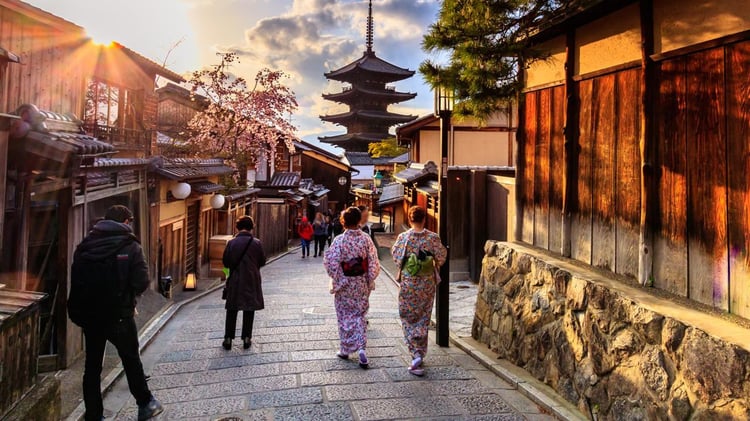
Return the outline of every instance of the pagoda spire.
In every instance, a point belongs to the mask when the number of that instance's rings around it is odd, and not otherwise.
[[[374,30],[373,24],[372,5],[372,0],[369,0],[369,9],[367,22],[366,37],[366,43],[367,53],[372,53],[373,40]]]

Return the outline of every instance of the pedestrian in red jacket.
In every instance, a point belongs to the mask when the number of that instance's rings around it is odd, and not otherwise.
[[[302,258],[309,257],[310,248],[310,244],[312,240],[314,235],[314,231],[312,226],[308,221],[307,217],[303,217],[298,227],[298,233],[301,239],[302,254]]]

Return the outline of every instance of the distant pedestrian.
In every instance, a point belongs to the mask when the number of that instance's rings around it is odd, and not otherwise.
[[[341,212],[333,217],[332,224],[333,238],[334,238],[342,234],[344,230],[341,220],[343,213],[344,212]]]
[[[342,359],[348,359],[351,353],[358,352],[359,364],[361,368],[368,368],[368,360],[366,355],[367,333],[367,325],[365,317],[369,308],[369,295],[375,288],[375,280],[381,271],[376,249],[370,237],[358,229],[361,213],[356,207],[350,207],[344,211],[342,218],[345,232],[334,239],[324,258],[324,265],[331,280],[330,293],[334,294],[334,301],[338,322],[340,342],[340,349],[336,356]]]
[[[226,316],[224,340],[222,346],[227,350],[231,349],[231,342],[235,338],[237,317],[239,310],[243,311],[243,321],[241,335],[244,349],[248,349],[251,345],[254,316],[255,311],[262,310],[264,306],[260,268],[266,264],[266,258],[260,241],[251,234],[254,228],[254,220],[249,216],[242,216],[236,221],[237,234],[226,246],[223,256],[223,265],[230,269],[230,274],[226,282]]]
[[[408,369],[410,373],[419,376],[423,375],[422,364],[427,352],[428,340],[428,330],[436,289],[439,278],[437,271],[447,258],[447,251],[437,234],[424,228],[426,216],[426,212],[422,207],[412,206],[408,212],[408,219],[411,229],[399,235],[391,250],[394,261],[400,266],[400,274],[399,311],[405,340],[413,360]]]
[[[322,213],[318,212],[312,224],[314,233],[314,257],[317,257],[318,255],[322,256],[325,247],[327,234],[327,225],[325,221]]]
[[[362,231],[369,235],[371,234],[369,223],[369,209],[366,205],[361,205],[357,207],[359,208],[361,215],[361,219],[359,223],[359,226]]]
[[[334,236],[334,230],[333,221],[331,215],[326,215],[325,218],[326,223],[327,227],[327,233],[326,241],[329,248],[331,245],[332,240]]]
[[[301,240],[301,244],[302,258],[309,257],[310,248],[310,244],[313,239],[314,235],[314,231],[312,226],[308,221],[307,217],[302,217],[301,222],[298,227],[298,233]]]
[[[134,220],[132,212],[126,206],[114,205],[106,211],[104,219],[97,222],[91,231],[76,248],[71,269],[71,290],[68,302],[68,309],[71,320],[82,328],[85,340],[85,365],[83,377],[83,394],[86,411],[85,420],[103,420],[103,407],[101,389],[102,364],[107,340],[114,345],[122,362],[130,390],[138,406],[138,421],[146,420],[163,412],[163,407],[153,396],[148,387],[139,353],[138,333],[134,317],[137,296],[141,295],[149,286],[148,269],[142,248],[130,225]]]

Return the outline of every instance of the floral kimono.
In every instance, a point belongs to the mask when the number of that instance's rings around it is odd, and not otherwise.
[[[348,354],[365,349],[367,340],[365,316],[369,308],[369,295],[375,287],[375,280],[379,274],[380,268],[377,251],[371,238],[360,230],[347,230],[341,235],[335,237],[329,249],[324,254],[324,265],[328,274],[331,278],[331,292],[334,296],[335,307],[337,315],[342,354]],[[362,276],[345,276],[341,263],[358,257],[367,257],[367,270]]]
[[[399,294],[399,310],[405,341],[412,356],[424,358],[427,352],[428,336],[428,331],[437,284],[434,273],[421,276],[411,276],[404,271],[401,275],[401,286]],[[438,267],[444,263],[447,257],[447,251],[437,234],[426,229],[418,232],[412,229],[399,235],[391,250],[394,261],[400,266],[405,257],[412,253],[417,253],[422,250],[431,252]]]

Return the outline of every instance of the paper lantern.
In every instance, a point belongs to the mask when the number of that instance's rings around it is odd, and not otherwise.
[[[190,195],[191,191],[191,186],[187,183],[182,182],[178,183],[171,188],[172,195],[177,199],[185,199]]]
[[[221,194],[216,194],[212,196],[210,200],[210,204],[213,209],[220,209],[224,206],[226,199],[225,201],[225,196]]]
[[[186,291],[191,291],[196,289],[196,275],[193,273],[188,273],[187,278],[183,289]]]

